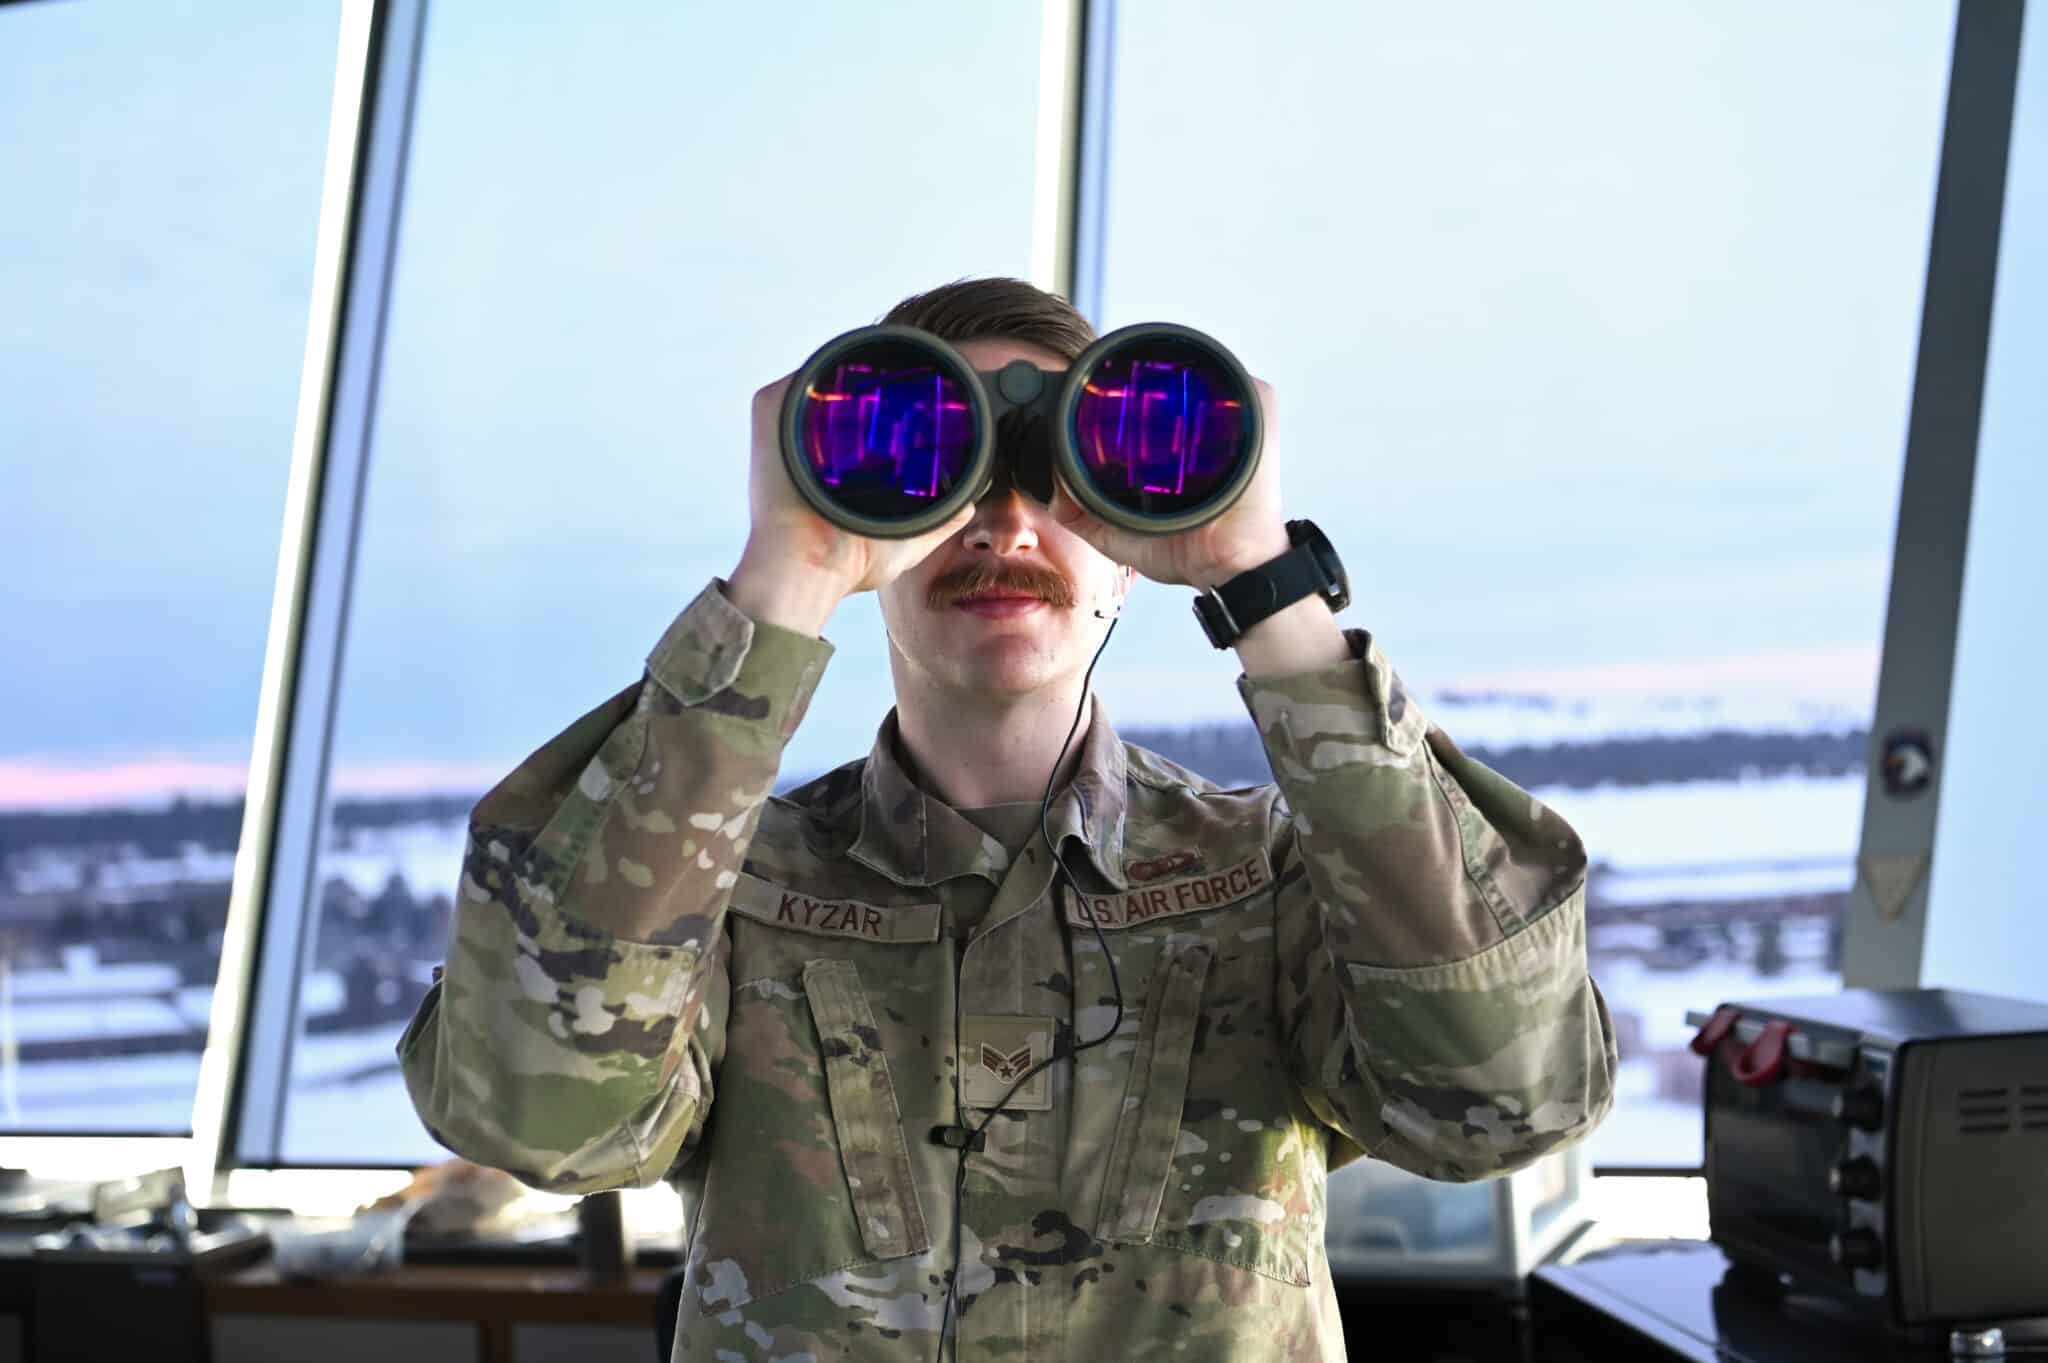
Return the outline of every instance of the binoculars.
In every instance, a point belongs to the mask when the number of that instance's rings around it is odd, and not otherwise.
[[[820,515],[848,531],[875,538],[908,538],[936,529],[985,494],[1001,475],[1045,506],[1052,503],[1056,478],[1074,500],[1106,523],[1141,533],[1176,533],[1213,520],[1239,497],[1257,469],[1263,422],[1252,378],[1233,355],[1205,334],[1178,324],[1153,322],[1121,328],[1097,339],[1063,372],[1017,360],[996,371],[977,371],[953,345],[920,328],[884,323],[847,331],[819,348],[792,377],[780,412],[780,445],[795,488]]]

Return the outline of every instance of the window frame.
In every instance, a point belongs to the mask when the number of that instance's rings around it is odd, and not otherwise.
[[[1927,985],[1923,970],[1929,925],[1929,891],[1971,522],[1971,512],[2018,82],[2025,0],[1959,0],[1937,180],[1876,698],[1866,762],[1867,791],[1856,857],[1857,875],[1842,927],[1844,988],[1915,988]],[[1929,785],[1916,795],[1891,796],[1886,788],[1883,751],[1893,735],[1925,733],[1933,763]],[[1917,882],[1897,906],[1881,906],[1873,888],[1873,869],[1889,858],[1920,866]]]
[[[188,1185],[229,1203],[232,1188],[253,1188],[255,1172],[410,1171],[409,1161],[297,1164],[282,1155],[300,988],[315,945],[319,832],[325,821],[334,729],[365,483],[376,418],[377,389],[427,17],[427,0],[348,0],[318,251],[314,323],[310,326],[297,436],[243,837],[186,1167]],[[1032,283],[1072,296],[1080,237],[1076,228],[1097,201],[1080,189],[1089,145],[1106,146],[1105,107],[1088,96],[1108,85],[1105,0],[1041,0],[1038,124],[1035,139]]]
[[[190,1137],[0,1136],[0,1159],[19,1166],[110,1174],[182,1163],[196,1201],[219,1206],[261,1184],[274,1199],[292,1170],[359,1171],[363,1189],[408,1167],[400,1162],[293,1166],[280,1158],[300,988],[316,928],[311,912],[356,549],[427,12],[427,0],[344,0],[298,415],[245,811]],[[1897,915],[1880,915],[1863,870],[1871,855],[1931,858],[1943,771],[1937,759],[1931,789],[1910,801],[1883,798],[1881,735],[1918,727],[1941,752],[1949,705],[2025,0],[1958,0],[1885,624],[1856,881],[1844,927],[1843,987],[1917,987],[1929,917],[1926,873]],[[1101,317],[1116,0],[1042,0],[1040,98],[1032,256],[1034,282],[1066,294],[1092,322]],[[1595,1167],[1594,1175],[1698,1175],[1699,1169]]]
[[[345,0],[299,411],[244,822],[185,1169],[189,1188],[215,1202],[225,1193],[225,1173],[239,1167],[278,1168],[301,981],[317,930],[309,910],[326,802],[335,712],[361,512],[426,13],[425,0]],[[359,1167],[396,1169],[394,1161]]]

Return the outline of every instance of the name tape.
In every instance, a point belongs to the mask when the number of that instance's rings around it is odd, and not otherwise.
[[[1067,901],[1067,922],[1084,928],[1098,922],[1105,930],[1137,926],[1155,919],[1219,907],[1247,897],[1267,886],[1271,876],[1263,855],[1255,855],[1227,870],[1172,879],[1106,896],[1068,896]]]
[[[941,907],[935,903],[883,907],[852,900],[815,898],[741,872],[729,900],[732,912],[781,928],[828,936],[886,942],[936,942],[940,937]]]

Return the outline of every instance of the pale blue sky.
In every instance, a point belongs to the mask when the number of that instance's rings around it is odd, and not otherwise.
[[[1420,693],[1470,676],[1867,647],[1880,633],[1953,10],[1942,4],[1689,4],[1258,6],[1127,0],[1120,7],[1104,325],[1176,319],[1213,333],[1278,390],[1287,506],[1322,523],[1349,563],[1358,602],[1345,620],[1374,630]],[[1038,22],[1036,4],[609,9],[436,0],[432,8],[336,741],[343,768],[502,769],[629,680],[669,619],[744,543],[747,399],[837,331],[873,320],[902,295],[964,275],[1028,273]],[[109,763],[151,753],[245,763],[268,618],[299,371],[336,24],[321,8],[99,2],[0,10],[0,185],[0,453],[13,531],[0,546],[0,764]],[[1233,662],[1200,639],[1183,590],[1141,585],[1096,678],[1119,724],[1236,716]],[[813,771],[864,751],[891,696],[876,613],[857,599],[826,630],[839,652],[784,769]]]

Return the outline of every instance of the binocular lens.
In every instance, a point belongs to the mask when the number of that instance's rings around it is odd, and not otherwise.
[[[861,516],[884,522],[910,520],[924,515],[965,477],[979,441],[978,416],[967,385],[925,347],[896,340],[872,340],[849,349],[815,377],[804,391],[797,423],[797,439],[811,473],[830,500]]]
[[[1100,498],[1140,520],[1178,516],[1195,510],[1234,484],[1253,453],[1253,425],[1246,412],[1253,398],[1236,375],[1202,346],[1171,337],[1153,337],[1110,352],[1089,372],[1072,409],[1072,448],[1080,469]]]

